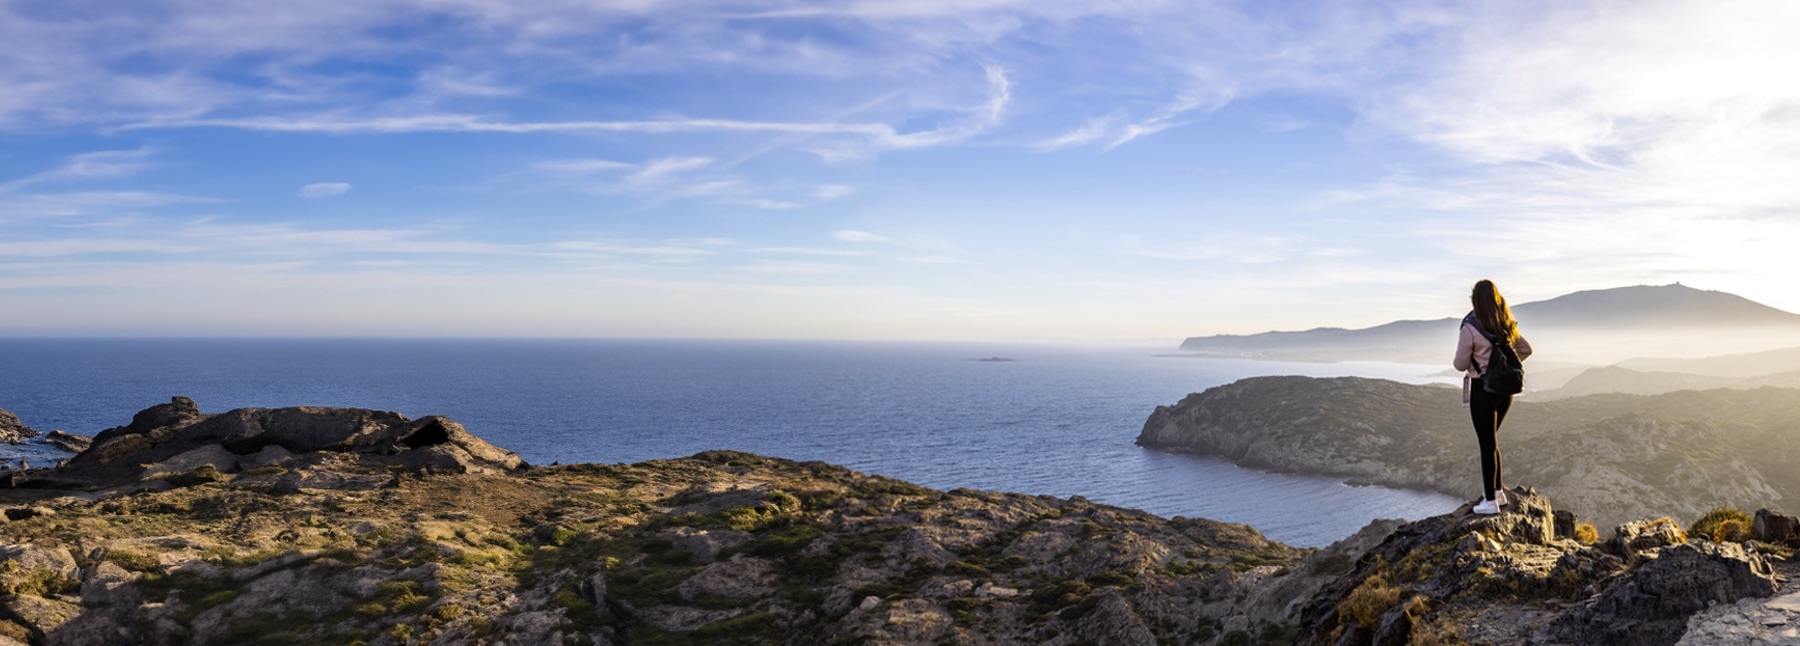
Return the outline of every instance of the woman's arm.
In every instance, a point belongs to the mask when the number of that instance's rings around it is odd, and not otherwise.
[[[1530,344],[1521,334],[1513,345],[1515,353],[1522,362],[1532,354],[1532,349]]]
[[[1474,338],[1472,329],[1467,325],[1461,325],[1456,353],[1452,364],[1456,370],[1467,372],[1470,368],[1474,347]]]

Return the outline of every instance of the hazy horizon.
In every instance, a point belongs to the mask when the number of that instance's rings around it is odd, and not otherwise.
[[[1794,3],[1360,3],[1356,4],[944,2],[547,3],[373,1],[368,3],[5,3],[0,16],[0,254],[0,337],[540,338],[907,341],[1153,344],[1195,335],[1371,325],[1461,315],[1472,280],[1492,276],[1516,304],[1585,289],[1680,282],[1800,312],[1800,292],[1788,287],[1800,202],[1800,86],[1785,81],[1800,60]]]

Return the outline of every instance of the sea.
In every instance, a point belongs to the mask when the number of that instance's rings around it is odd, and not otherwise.
[[[324,405],[394,410],[410,416],[445,415],[535,464],[637,462],[726,448],[800,460],[819,460],[939,488],[960,487],[1070,496],[1152,512],[1251,524],[1274,539],[1301,546],[1321,546],[1348,535],[1377,518],[1418,518],[1450,511],[1460,502],[1437,493],[1345,484],[1338,479],[1258,471],[1212,457],[1170,454],[1137,447],[1133,440],[1156,405],[1172,404],[1190,393],[1256,375],[1369,376],[1419,383],[1445,380],[1440,367],[1381,363],[1296,363],[1175,356],[1160,346],[1063,346],[1022,344],[619,340],[173,339],[0,339],[0,403],[33,427],[89,434],[128,422],[134,412],[177,395],[192,397],[206,413],[241,407]],[[63,455],[44,445],[0,446],[0,457],[47,461]]]

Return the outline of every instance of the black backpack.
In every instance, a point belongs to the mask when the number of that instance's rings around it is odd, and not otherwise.
[[[1500,395],[1514,395],[1523,392],[1524,374],[1522,362],[1518,357],[1510,342],[1503,338],[1497,338],[1486,331],[1471,313],[1463,322],[1470,325],[1490,341],[1493,347],[1486,369],[1479,375],[1480,384],[1483,390],[1491,394]]]

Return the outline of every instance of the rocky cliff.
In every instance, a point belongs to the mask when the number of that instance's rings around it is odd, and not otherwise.
[[[1667,521],[1624,526],[1609,543],[1582,543],[1571,518],[1528,489],[1505,515],[1483,519],[1461,511],[1415,523],[1382,520],[1324,550],[1297,549],[1269,541],[1248,526],[1155,515],[1073,499],[966,490],[940,491],[831,466],[722,451],[638,464],[530,466],[444,418],[333,408],[243,409],[210,416],[180,397],[96,437],[93,446],[61,466],[18,473],[0,493],[0,644],[235,643],[501,644],[850,643],[903,644],[1367,644],[1505,642],[1667,644],[1688,634],[1729,635],[1738,621],[1782,612],[1786,549],[1750,538],[1790,541],[1800,536],[1800,521],[1768,512],[1719,543],[1688,538]]]
[[[1723,503],[1742,507],[1777,506],[1800,498],[1800,439],[1791,431],[1800,414],[1800,390],[1764,388],[1745,390],[1688,391],[1651,396],[1597,395],[1546,402],[1515,401],[1501,434],[1506,478],[1512,483],[1532,483],[1561,505],[1589,511],[1604,527],[1636,518],[1666,515],[1692,519]],[[1480,493],[1479,470],[1470,423],[1456,390],[1361,378],[1268,377],[1247,379],[1188,396],[1174,406],[1159,406],[1149,417],[1137,443],[1164,450],[1218,455],[1252,467],[1342,477],[1352,481],[1432,490],[1472,499]]]

